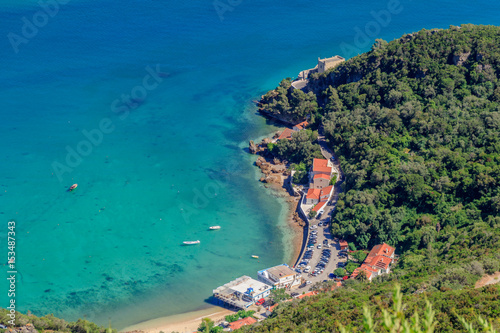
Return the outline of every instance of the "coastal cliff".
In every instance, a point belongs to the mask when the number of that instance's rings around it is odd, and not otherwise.
[[[410,310],[423,316],[425,299],[431,300],[439,320],[434,323],[436,331],[464,331],[456,315],[465,316],[478,327],[478,316],[492,318],[494,327],[500,327],[496,309],[500,309],[500,287],[488,285],[474,290],[475,283],[486,274],[491,276],[500,270],[500,131],[500,27],[463,25],[443,30],[422,30],[389,42],[377,40],[370,51],[355,57],[324,73],[310,75],[305,92],[290,88],[290,80],[284,79],[277,88],[264,95],[258,106],[266,113],[286,121],[295,121],[309,117],[314,128],[322,128],[328,143],[335,153],[345,174],[345,179],[332,220],[331,233],[348,241],[353,248],[366,249],[383,242],[395,247],[400,258],[391,269],[391,274],[376,277],[369,283],[361,276],[344,282],[346,287],[288,304],[280,305],[272,318],[241,330],[245,332],[294,331],[332,332],[338,329],[337,322],[357,331],[364,326],[358,304],[365,304],[376,317],[382,316],[382,311],[393,302],[391,295],[395,283],[399,283]],[[291,157],[304,149],[295,143],[284,142],[272,151]]]

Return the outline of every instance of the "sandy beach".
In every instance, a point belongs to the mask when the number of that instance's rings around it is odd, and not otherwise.
[[[181,333],[194,332],[196,331],[200,324],[202,319],[207,317],[211,319],[216,323],[223,320],[226,315],[233,314],[234,312],[230,310],[215,306],[205,309],[171,316],[154,319],[133,325],[120,331],[125,332],[140,331],[150,333],[157,333],[162,332],[166,333],[177,332]]]
[[[295,214],[300,198],[290,197],[291,198],[286,200],[289,204],[289,212],[287,221],[289,226],[292,230],[294,234],[292,242],[293,242],[293,253],[291,262],[287,263],[291,266],[293,266],[298,258],[299,257],[303,241],[303,227],[296,221]]]

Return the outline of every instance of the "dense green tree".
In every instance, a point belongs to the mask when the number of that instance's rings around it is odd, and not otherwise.
[[[307,95],[314,92],[318,106],[315,116],[339,162],[345,177],[331,224],[331,233],[350,242],[354,248],[368,249],[382,242],[395,246],[400,258],[392,268],[392,274],[376,277],[369,285],[353,279],[346,282],[346,287],[327,295],[278,307],[273,318],[255,331],[330,332],[338,330],[335,320],[354,330],[363,327],[359,306],[365,303],[387,307],[392,301],[386,297],[390,280],[399,280],[408,303],[422,315],[423,293],[434,303],[437,321],[436,331],[451,332],[464,330],[456,314],[463,316],[477,327],[480,323],[478,316],[500,318],[499,289],[494,287],[479,290],[471,289],[483,273],[491,274],[500,268],[500,27],[464,25],[445,30],[422,30],[388,43],[377,41],[369,52],[353,58],[325,73],[311,76]],[[280,154],[293,157],[309,166],[311,156],[291,143],[282,143]],[[299,118],[304,112],[290,106],[287,116]],[[275,114],[281,111],[272,107],[276,98],[262,104]],[[292,99],[289,90],[286,97]]]

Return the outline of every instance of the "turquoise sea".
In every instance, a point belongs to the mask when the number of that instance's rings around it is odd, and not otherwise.
[[[500,25],[500,3],[496,1],[423,1],[409,0],[334,2],[330,1],[194,0],[189,1],[143,0],[68,0],[36,1],[0,1],[0,140],[2,156],[0,166],[0,262],[7,262],[7,221],[16,220],[17,310],[42,315],[51,313],[69,320],[82,317],[120,328],[148,319],[201,309],[214,288],[244,274],[256,277],[256,270],[291,260],[290,234],[285,224],[286,206],[261,186],[253,157],[244,151],[249,141],[277,130],[258,115],[252,102],[287,76],[296,76],[300,70],[315,66],[317,58],[340,54],[348,58],[368,50],[375,38],[393,39],[422,28],[440,28],[467,23]],[[0,307],[8,306],[6,278],[0,284]],[[181,246],[182,241],[200,239],[201,245],[190,247]],[[210,225],[222,225],[221,231],[207,232]],[[75,182],[80,186],[72,194],[65,191]],[[254,254],[261,256],[258,261],[249,258]],[[149,77],[158,68],[160,73]]]

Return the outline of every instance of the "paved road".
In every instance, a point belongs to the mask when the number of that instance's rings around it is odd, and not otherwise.
[[[331,215],[335,209],[338,196],[341,191],[341,187],[344,177],[343,173],[338,162],[334,164],[337,171],[339,173],[340,179],[335,185],[333,196],[319,219],[310,219],[309,230],[307,237],[307,245],[311,236],[311,231],[317,230],[317,242],[315,245],[314,251],[308,264],[311,268],[311,272],[312,272],[321,259],[323,248],[324,250],[323,242],[326,238],[330,246],[331,254],[329,262],[325,266],[323,273],[313,277],[310,273],[302,273],[303,278],[311,282],[311,283],[299,289],[298,292],[307,291],[317,282],[321,282],[325,280],[330,280],[327,276],[336,269],[339,262],[345,262],[346,258],[338,256],[340,249],[338,241],[334,241],[335,236],[330,234]],[[318,142],[321,148],[322,153],[325,158],[330,159],[334,156],[326,143],[322,128],[320,128],[320,134],[318,137]],[[319,222],[324,226],[314,228],[314,226],[318,226]],[[323,245],[321,249],[316,248],[319,244]],[[302,258],[298,262],[302,261],[304,254],[302,254]]]

